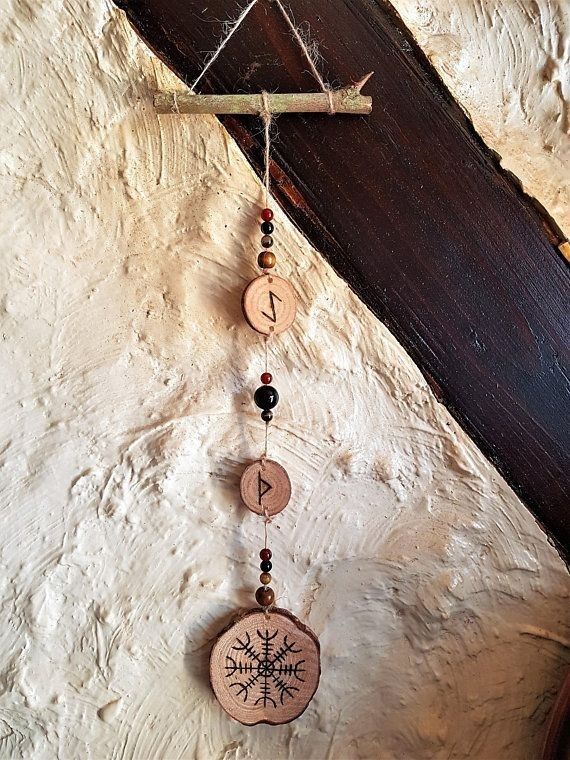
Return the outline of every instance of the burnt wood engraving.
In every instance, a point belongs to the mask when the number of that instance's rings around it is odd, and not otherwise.
[[[364,90],[375,102],[370,116],[280,115],[273,145],[271,172],[273,191],[289,215],[380,320],[386,323],[421,369],[436,394],[494,464],[562,548],[569,540],[570,467],[568,303],[569,272],[556,247],[564,237],[542,209],[524,194],[515,179],[500,168],[498,157],[484,145],[390,5],[376,0],[294,0],[296,22],[308,21],[312,37],[319,41],[330,85],[349,82],[364,71],[376,71]],[[270,2],[258,2],[201,83],[201,92],[309,91],[315,87],[292,38]],[[189,85],[202,67],[204,52],[215,48],[222,32],[221,21],[238,17],[239,0],[212,0],[206,4],[179,0],[116,0],[142,38]],[[258,171],[263,163],[262,136],[258,118],[248,116],[221,118]],[[164,120],[196,117],[160,116]]]

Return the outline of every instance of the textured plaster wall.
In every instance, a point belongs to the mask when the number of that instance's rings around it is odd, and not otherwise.
[[[566,233],[570,234],[570,3],[564,0],[417,0],[391,0],[394,5],[449,88],[471,117],[479,134],[502,158],[502,165],[520,179],[525,190],[542,203]]]
[[[324,673],[316,698],[301,720],[285,727],[242,728],[223,715],[207,687],[207,660],[211,639],[237,608],[251,605],[263,526],[238,504],[237,485],[244,463],[261,452],[263,429],[250,400],[263,361],[260,340],[243,324],[239,304],[242,287],[253,276],[260,186],[237,149],[213,117],[156,118],[148,94],[155,77],[168,78],[114,9],[99,0],[2,1],[0,28],[4,69],[0,79],[0,191],[3,199],[0,220],[0,757],[5,758],[240,758],[537,758],[545,719],[569,660],[568,579],[564,565],[524,507],[437,402],[406,354],[279,212],[280,273],[291,278],[302,301],[298,320],[269,359],[282,399],[269,450],[291,473],[296,497],[271,530],[278,602],[306,620],[322,640]],[[553,172],[541,175],[545,193],[554,198]]]

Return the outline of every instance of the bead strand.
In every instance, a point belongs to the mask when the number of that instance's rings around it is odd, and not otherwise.
[[[258,264],[261,269],[266,270],[272,269],[276,263],[276,259],[275,254],[267,249],[271,248],[274,242],[272,236],[274,229],[274,225],[272,222],[274,215],[272,209],[264,208],[261,213],[262,222],[261,227],[261,231],[263,236],[261,240],[261,244],[264,249],[258,256]]]
[[[260,582],[264,585],[257,589],[255,596],[257,601],[260,606],[266,608],[273,605],[275,597],[273,589],[267,584],[271,583],[272,577],[270,573],[272,566],[271,560],[272,554],[271,550],[266,547],[260,551],[260,557],[261,561],[260,566],[261,571],[260,578]]]

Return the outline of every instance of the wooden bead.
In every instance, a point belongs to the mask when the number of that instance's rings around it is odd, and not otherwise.
[[[276,258],[274,253],[266,250],[261,252],[258,256],[258,266],[263,269],[270,269],[274,267],[276,263]]]
[[[263,585],[268,586],[271,582],[272,578],[271,574],[267,572],[264,572],[260,574],[260,581]]]
[[[267,607],[271,606],[274,602],[274,591],[269,587],[260,587],[256,592],[255,596],[258,603],[261,607]]]
[[[296,312],[296,300],[295,293],[292,287],[286,280],[271,274],[264,274],[251,281],[246,288],[242,297],[242,310],[247,321],[254,330],[262,334],[268,335],[281,333],[288,329],[294,321]]]
[[[268,459],[257,461],[247,467],[242,476],[240,484],[240,494],[245,505],[254,513],[271,517],[280,512],[287,506],[291,497],[291,482],[285,469],[275,461]]]

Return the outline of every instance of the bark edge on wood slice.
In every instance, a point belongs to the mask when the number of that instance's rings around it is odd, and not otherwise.
[[[219,634],[210,654],[210,682],[217,700],[228,715],[244,725],[270,724],[279,725],[291,722],[302,715],[311,701],[318,687],[321,673],[319,640],[312,631],[287,610],[276,608],[266,613],[260,609],[253,609],[239,615]]]

